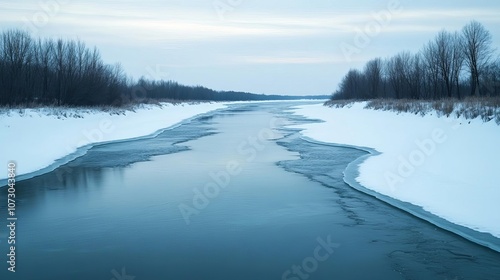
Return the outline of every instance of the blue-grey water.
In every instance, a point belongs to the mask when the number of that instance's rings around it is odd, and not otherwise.
[[[4,264],[0,279],[148,280],[154,279],[386,279],[500,279],[500,254],[445,231],[351,188],[342,181],[342,173],[346,165],[365,153],[354,149],[313,144],[300,139],[298,130],[286,129],[286,125],[312,121],[290,115],[286,109],[295,103],[234,104],[228,109],[205,115],[152,138],[96,146],[85,155],[52,172],[17,183],[17,254],[16,273],[7,272],[7,232],[4,225],[0,233],[0,249]],[[0,188],[0,221],[6,221],[7,188]]]

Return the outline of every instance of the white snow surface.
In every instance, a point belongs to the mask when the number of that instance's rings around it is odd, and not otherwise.
[[[304,129],[301,133],[305,136],[318,141],[346,145],[371,148],[381,153],[370,157],[359,165],[359,175],[355,180],[363,186],[381,194],[422,207],[426,211],[459,225],[481,232],[489,233],[500,239],[500,224],[498,216],[500,212],[500,126],[493,121],[484,123],[481,119],[468,120],[452,117],[438,117],[435,112],[424,116],[414,114],[364,109],[366,102],[359,102],[345,108],[331,108],[319,104],[298,106],[293,109],[294,113],[310,118],[323,120],[325,122],[300,125],[298,127]]]
[[[5,167],[5,172],[0,173],[0,179],[5,179],[7,175],[7,164],[11,161],[15,161],[17,176],[37,171],[49,166],[57,160],[75,152],[79,148],[90,144],[127,139],[149,135],[161,129],[170,127],[182,121],[203,113],[227,107],[220,103],[207,103],[191,104],[183,103],[175,105],[168,103],[163,103],[160,105],[142,105],[132,110],[122,110],[117,114],[112,114],[96,109],[62,109],[46,108],[11,110],[0,113],[0,128],[2,132],[0,139],[0,145],[2,149],[0,156],[0,161]],[[55,109],[60,113],[54,114]]]

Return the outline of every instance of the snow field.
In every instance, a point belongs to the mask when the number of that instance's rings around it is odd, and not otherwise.
[[[297,127],[304,129],[301,134],[318,141],[376,149],[380,154],[369,157],[359,166],[359,175],[355,180],[363,186],[378,193],[419,206],[431,213],[459,225],[500,238],[500,226],[497,215],[500,211],[500,174],[499,170],[500,150],[500,127],[493,121],[485,123],[481,119],[468,120],[450,117],[438,117],[435,113],[424,116],[402,113],[364,109],[366,103],[362,102],[341,108],[330,108],[320,104],[299,106],[294,109],[294,113],[310,118],[323,120],[325,122],[301,125]]]

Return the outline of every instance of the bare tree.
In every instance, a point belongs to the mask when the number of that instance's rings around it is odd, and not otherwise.
[[[405,98],[405,88],[406,84],[405,75],[405,66],[408,53],[400,53],[395,56],[389,59],[386,64],[386,70],[389,84],[391,85],[393,90],[395,94],[395,99]]]
[[[57,104],[60,105],[64,104],[65,102],[64,98],[66,97],[66,66],[64,58],[65,54],[65,45],[66,45],[62,39],[60,39],[55,43],[54,54],[55,69],[57,80]]]
[[[434,42],[436,49],[435,55],[437,55],[436,62],[437,60],[438,65],[440,80],[444,83],[446,91],[446,97],[451,98],[452,96],[452,88],[453,84],[452,77],[452,58],[453,52],[452,43],[453,41],[452,36],[449,32],[442,30],[436,37]]]
[[[463,38],[458,32],[454,32],[451,36],[451,61],[452,59],[451,68],[451,78],[454,83],[456,92],[457,98],[461,99],[460,88],[460,79],[463,68],[465,58],[463,48]]]
[[[364,76],[365,74],[368,89],[367,94],[367,98],[373,98],[380,97],[380,92],[383,81],[382,80],[382,61],[379,57],[375,59],[371,60],[366,64],[364,71]]]
[[[54,56],[55,44],[53,40],[47,40],[42,43],[40,39],[38,46],[40,55],[40,65],[42,74],[41,89],[41,96],[40,96],[43,101],[48,101],[55,96],[49,96],[51,88],[51,83],[53,79],[52,66],[54,64],[55,58]]]
[[[424,69],[425,81],[425,90],[427,93],[426,98],[432,98],[436,99],[441,97],[439,91],[439,78],[440,74],[439,70],[438,51],[435,43],[431,41],[425,46],[422,53]]]
[[[464,61],[463,42],[462,37],[456,32],[452,33],[442,30],[436,37],[434,41],[429,44],[433,45],[434,52],[430,55],[436,55],[432,62],[437,63],[437,67],[439,78],[439,82],[444,85],[446,92],[446,97],[450,98],[453,97],[454,88],[455,88],[457,97],[460,98],[460,87],[459,83]]]
[[[341,90],[346,93],[346,97],[351,98],[358,99],[363,97],[361,87],[363,83],[363,76],[361,72],[355,69],[351,69],[346,76],[343,81],[341,86]]]
[[[423,74],[423,69],[421,55],[419,54],[412,55],[409,53],[402,53],[403,63],[404,61],[403,67],[404,79],[407,85],[408,90],[409,92],[405,95],[413,99],[418,99],[422,97],[421,94]]]
[[[493,50],[491,46],[492,42],[492,37],[488,30],[486,30],[482,24],[476,21],[472,21],[463,28],[462,32],[464,37],[463,44],[463,49],[466,60],[465,61],[470,73],[471,91],[471,95],[480,96],[481,85],[480,82],[482,73],[490,60],[492,56]]]
[[[2,34],[2,56],[6,69],[4,83],[5,90],[4,97],[8,102],[13,102],[15,103],[23,101],[26,97],[26,92],[22,90],[26,81],[28,73],[28,66],[31,62],[32,54],[31,52],[32,40],[27,32],[16,30],[10,30]]]

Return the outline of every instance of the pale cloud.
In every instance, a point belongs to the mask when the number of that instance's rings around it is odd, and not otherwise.
[[[471,18],[475,18],[483,20],[500,21],[500,9],[458,9],[429,9],[413,10],[403,11],[400,13],[395,15],[395,19],[410,20],[430,20],[441,19],[439,20],[448,19],[459,19],[470,20]]]
[[[285,56],[277,54],[276,55],[260,56],[236,56],[231,58],[232,63],[241,64],[239,63],[246,64],[332,64],[345,63],[346,60],[344,56],[338,55],[337,56],[330,54],[313,54],[291,55]],[[359,57],[355,61],[363,61],[363,58]]]
[[[245,25],[200,21],[170,20],[138,19],[114,19],[98,18],[89,22],[84,25],[80,25],[80,21],[72,17],[60,17],[57,22],[69,26],[74,26],[74,29],[85,28],[93,28],[96,33],[119,34],[129,34],[136,38],[148,39],[161,37],[165,41],[200,41],[214,39],[242,37],[256,37],[260,36],[267,37],[271,36],[288,37],[318,34],[317,30],[305,28],[297,28],[293,29],[287,28],[281,28],[270,26]]]
[[[139,40],[156,40],[161,37],[165,42],[198,41],[240,37],[271,37],[344,36],[362,29],[368,24],[377,23],[376,14],[387,13],[382,5],[381,10],[350,12],[337,12],[308,15],[293,13],[278,14],[274,16],[267,14],[245,14],[222,22],[211,9],[211,5],[207,5],[202,9],[188,9],[179,7],[167,8],[163,7],[156,9],[142,5],[137,5],[132,8],[97,2],[82,3],[70,2],[57,8],[59,14],[50,19],[50,25],[55,26],[66,26],[76,33],[88,31],[95,32],[92,36],[103,35],[102,37],[124,36],[128,35]],[[390,15],[390,20],[382,25],[381,33],[432,32],[444,28],[435,23],[445,18],[449,20],[462,21],[456,25],[462,25],[471,18],[479,18],[484,21],[499,23],[500,9],[463,9],[407,10],[403,7],[402,11]],[[40,4],[23,5],[15,2],[1,4],[0,23],[22,23],[33,17],[33,9],[38,12],[42,9]]]
[[[214,9],[212,0],[108,0],[104,1],[90,0],[83,1],[69,0],[22,0],[22,1],[0,1],[0,31],[10,28],[24,28],[27,20],[44,13],[44,3],[62,2],[49,15],[48,20],[34,35],[45,37],[81,39],[91,46],[97,45],[108,63],[121,62],[128,73],[137,77],[148,74],[143,70],[160,63],[170,65],[174,76],[188,83],[197,84],[203,82],[218,88],[253,90],[266,93],[267,88],[258,88],[258,83],[243,85],[237,83],[246,75],[266,80],[265,71],[271,69],[297,77],[301,75],[323,77],[323,88],[325,93],[334,90],[335,83],[352,67],[362,67],[365,61],[378,56],[386,57],[406,49],[416,51],[427,41],[432,39],[439,30],[445,29],[451,31],[459,30],[471,20],[476,19],[485,25],[492,33],[496,47],[500,44],[500,4],[483,0],[469,1],[400,1],[402,9],[391,16],[390,21],[383,23],[378,34],[370,34],[370,43],[347,62],[339,46],[343,42],[352,44],[366,26],[377,22],[377,14],[386,13],[389,1],[363,1],[349,2],[337,0],[294,1],[286,0],[267,1],[261,0],[248,0],[228,11],[222,20]],[[304,92],[310,90],[309,86],[291,85],[288,79],[273,82],[273,90],[280,88],[282,93]],[[227,75],[235,77],[233,85],[229,79],[219,78]],[[201,74],[202,69],[211,69]]]

